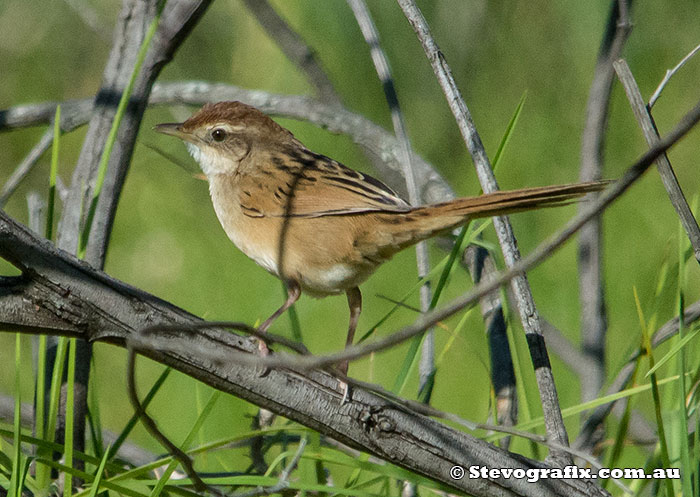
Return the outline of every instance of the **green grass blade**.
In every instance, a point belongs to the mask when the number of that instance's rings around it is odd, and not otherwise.
[[[447,257],[441,271],[439,279],[432,297],[429,309],[433,309],[437,304],[452,271],[457,257],[471,241],[476,239],[481,230],[475,228],[471,222],[470,225],[462,228],[450,253]],[[408,381],[411,372],[414,368],[417,362],[420,345],[426,334],[421,334],[413,338],[410,342],[409,349],[404,357],[404,360],[394,383],[393,391],[398,394],[402,392]],[[418,394],[424,398],[429,398],[433,382],[429,379],[424,390]],[[434,371],[432,375],[434,379]]]
[[[60,398],[60,389],[63,375],[63,371],[67,350],[67,345],[68,341],[65,337],[61,337],[58,342],[51,381],[49,413],[45,439],[54,441],[55,437],[56,424]]]
[[[47,339],[46,335],[40,335],[38,340],[37,363],[37,371],[36,380],[34,432],[39,440],[45,437],[46,426],[45,413],[45,397],[46,375],[47,353]],[[38,466],[36,469],[36,479],[38,487],[43,489],[48,486],[49,479],[49,475],[44,466]]]
[[[61,131],[60,126],[61,106],[57,105],[54,118],[54,133],[52,145],[52,150],[50,170],[48,200],[46,226],[45,233],[47,239],[51,240],[53,237],[53,224],[55,208],[55,198],[57,174],[60,145],[60,139]]]
[[[461,333],[465,326],[474,308],[472,308],[466,311],[455,327],[440,353],[436,361],[436,367],[439,367],[443,362],[447,353],[452,347],[456,339]]]
[[[69,342],[68,364],[65,408],[64,451],[64,463],[70,467],[74,466],[73,465],[74,415],[74,400],[76,348],[77,348],[77,339],[71,338]],[[70,473],[65,473],[64,488],[63,493],[64,497],[72,497],[72,478]]]
[[[46,436],[45,401],[47,350],[47,339],[46,335],[40,335],[38,341],[37,370],[35,400],[35,410],[34,431],[39,439]],[[54,120],[54,131],[50,169],[48,199],[47,214],[45,230],[45,237],[50,240],[53,238],[53,228],[55,213],[55,197],[61,133],[60,125],[61,113],[61,106],[57,105]],[[48,487],[50,475],[45,466],[39,464],[36,469],[36,480],[39,488],[44,489]]]
[[[293,457],[297,450],[296,449],[292,450],[285,450],[283,451],[275,457],[268,467],[264,475],[265,476],[271,476],[273,472],[277,466],[282,466],[288,457]]]
[[[98,468],[91,486],[89,497],[96,497],[99,490],[101,481],[103,476],[106,464],[109,458],[109,450],[105,451]]]
[[[650,382],[659,442],[661,459],[664,467],[671,468],[668,446],[666,439],[664,423],[662,413],[662,408],[657,380],[656,373],[652,373],[650,377]],[[634,296],[640,323],[642,330],[644,352],[648,359],[650,369],[654,367],[654,363],[653,350],[650,335],[648,331],[646,322],[636,288],[637,287],[633,287]],[[674,497],[673,484],[671,480],[665,480],[665,484],[667,497]]]
[[[450,252],[450,253],[446,264],[440,275],[440,277],[434,291],[430,304],[429,311],[435,308],[444,289],[455,262],[460,253],[464,250],[463,244],[468,230],[467,226],[463,226]]]
[[[22,443],[33,445],[43,450],[50,455],[53,452],[63,452],[64,446],[58,443],[44,440],[24,434],[22,434]],[[90,455],[74,450],[74,459],[79,459],[96,467],[100,464],[100,459]],[[117,472],[124,469],[122,465],[110,463],[106,468],[111,472]],[[12,429],[0,428],[0,436],[5,437],[12,437],[13,433]],[[0,453],[0,458],[2,457],[2,453]],[[0,459],[0,465],[3,463]]]
[[[700,325],[695,325],[689,333],[679,334],[677,341],[673,344],[669,350],[662,358],[655,362],[654,366],[647,372],[645,376],[648,377],[657,372],[657,370],[680,352],[684,350],[687,345],[697,337],[700,332]]]
[[[94,375],[90,375],[88,379],[88,404],[87,417],[88,427],[90,431],[94,454],[101,457],[105,452],[104,442],[102,436],[102,430],[101,417],[99,405],[100,391],[100,387]],[[93,354],[91,358],[92,366],[92,370],[96,369],[95,358]]]
[[[361,343],[371,336],[378,328],[386,322],[391,315],[399,309],[403,307],[404,302],[412,295],[416,293],[427,281],[433,278],[443,270],[447,263],[449,255],[442,259],[439,263],[434,266],[426,276],[422,278],[409,289],[398,301],[394,302],[394,305],[385,315],[357,340],[357,343]],[[472,231],[469,232],[469,243],[476,243],[478,235],[486,229],[491,223],[488,221],[481,224]]]
[[[643,393],[652,389],[652,383],[639,385],[625,389],[615,393],[603,396],[593,400],[562,409],[562,417],[567,418],[611,402]],[[542,416],[528,421],[520,423],[513,428],[526,431],[545,426]],[[669,385],[678,380],[678,376],[674,375],[669,377],[658,380],[656,384],[659,387]],[[492,442],[508,435],[506,434],[495,433],[484,438],[484,440]]]
[[[625,409],[620,421],[612,449],[611,449],[606,467],[611,468],[616,467],[619,459],[622,454],[622,450],[627,441],[627,437],[632,404],[634,397],[631,397],[625,405]],[[635,367],[630,380],[630,384],[635,384],[639,368],[641,357],[639,357],[635,363]],[[610,479],[605,479],[602,484],[603,488],[607,488]]]
[[[522,112],[527,95],[527,92],[524,92],[508,124],[499,144],[497,151],[492,161],[494,170],[496,169],[501,159],[507,145],[511,138],[518,120]]]
[[[36,485],[31,483],[30,479],[28,478],[30,466],[34,459],[33,457],[28,457],[22,456],[23,462],[20,472],[19,483],[19,489],[26,488],[33,492],[32,493],[36,494],[37,489]],[[17,495],[23,495],[21,493]]]
[[[319,459],[315,460],[304,459],[303,456],[299,463],[299,469],[300,479],[303,481],[312,481],[318,484],[326,484],[326,475],[323,461]],[[319,453],[321,449],[321,438],[319,433],[312,431],[306,435],[308,440],[307,452]],[[324,492],[317,497],[326,497],[327,493]]]
[[[78,478],[86,482],[93,482],[93,476],[85,472],[49,459],[37,459],[37,463],[43,464],[62,472],[70,475],[75,478]],[[136,491],[125,485],[120,485],[108,480],[101,480],[100,485],[104,488],[129,497],[147,497],[148,494]],[[80,493],[75,495],[83,495],[87,494],[87,490]]]
[[[10,484],[10,497],[20,497],[22,488],[21,484],[20,469],[22,465],[21,440],[21,366],[22,362],[21,355],[21,334],[17,333],[15,341],[15,396],[13,426],[13,436],[14,446]]]
[[[386,494],[372,493],[355,488],[351,489],[336,487],[330,487],[326,485],[310,484],[305,483],[294,480],[291,480],[285,490],[296,490],[315,494],[332,491],[333,495],[343,496],[366,497],[386,497]],[[270,487],[280,483],[276,477],[254,476],[248,475],[246,476],[228,476],[209,478],[204,479],[209,485],[230,486]],[[171,488],[175,489],[181,486],[191,486],[193,482],[189,479],[182,479],[170,482]],[[286,491],[280,494],[285,495]]]
[[[697,463],[693,466],[690,459],[690,449],[688,443],[688,415],[685,404],[687,392],[685,379],[686,367],[686,359],[685,348],[681,348],[676,356],[676,371],[679,376],[677,401],[678,423],[677,430],[679,435],[673,438],[679,442],[678,451],[680,455],[682,474],[687,476],[681,480],[683,495],[693,495],[692,480],[693,468],[697,469]],[[679,331],[675,341],[682,342],[685,337],[684,308],[685,297],[684,292],[684,278],[687,260],[684,255],[687,251],[688,240],[679,222],[678,239],[678,266],[677,303],[677,311],[679,319]],[[699,493],[700,489],[696,489]]]

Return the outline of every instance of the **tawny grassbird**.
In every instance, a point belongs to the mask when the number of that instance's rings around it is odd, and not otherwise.
[[[351,310],[346,344],[351,345],[361,309],[361,294],[358,287],[382,264],[399,251],[420,241],[460,226],[475,218],[495,216],[567,203],[590,192],[601,190],[606,182],[597,182],[502,191],[471,198],[462,198],[438,204],[412,207],[391,189],[375,178],[351,169],[328,157],[312,152],[284,128],[255,108],[239,102],[222,102],[205,106],[183,123],[157,125],[155,130],[182,139],[208,179],[212,202],[221,225],[232,242],[251,259],[284,282],[288,291],[288,299],[258,328],[263,332],[305,292],[316,297],[345,293]],[[347,362],[339,368],[347,373]],[[268,352],[261,343],[261,352]]]

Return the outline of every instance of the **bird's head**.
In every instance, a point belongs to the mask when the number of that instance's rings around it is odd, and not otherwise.
[[[254,107],[235,101],[227,101],[206,105],[183,123],[167,123],[155,125],[155,130],[161,133],[178,137],[184,141],[191,155],[198,162],[206,176],[234,173],[245,159],[258,147],[269,147],[276,143],[281,144],[292,142],[295,140],[292,134]]]

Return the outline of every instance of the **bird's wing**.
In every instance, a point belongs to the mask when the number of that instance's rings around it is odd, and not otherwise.
[[[329,158],[303,149],[294,154],[272,155],[264,168],[255,173],[274,176],[276,181],[256,181],[253,176],[241,179],[241,192],[240,197],[243,210],[253,217],[317,217],[353,214],[368,212],[407,212],[411,210],[410,205],[391,189],[375,178],[351,169]]]

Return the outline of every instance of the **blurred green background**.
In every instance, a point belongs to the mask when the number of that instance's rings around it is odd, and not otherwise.
[[[577,181],[585,104],[610,2],[598,0],[584,2],[437,0],[418,1],[452,70],[489,153],[492,157],[522,95],[527,93],[524,109],[496,175],[502,189]],[[207,318],[251,322],[264,319],[282,302],[281,284],[240,253],[226,238],[211,208],[206,185],[142,145],[137,145],[119,207],[105,270],[111,275]],[[88,1],[80,12],[62,1],[4,0],[0,4],[0,106],[89,97],[98,89],[120,3]],[[614,374],[641,337],[633,296],[635,286],[645,310],[659,309],[659,323],[673,316],[674,286],[655,297],[658,276],[663,262],[676,263],[678,223],[657,173],[653,170],[605,213],[605,277],[610,329],[608,343],[609,371]],[[162,74],[159,81],[206,80],[289,94],[312,94],[311,86],[268,38],[240,1],[216,1]],[[476,195],[480,189],[463,142],[417,39],[394,1],[368,1],[393,68],[396,86],[415,151],[434,165],[460,195]],[[311,45],[348,108],[391,130],[388,110],[366,46],[347,4],[340,0],[279,0],[270,2]],[[700,42],[700,3],[685,0],[637,3],[633,12],[634,27],[624,53],[647,99],[667,71]],[[486,421],[489,411],[488,351],[479,312],[473,312],[466,330],[439,363],[433,405],[477,421]],[[575,243],[571,243],[529,274],[539,312],[577,344],[580,321]],[[99,343],[95,348],[95,389],[104,426],[118,431],[132,411],[125,394],[124,351]],[[305,297],[297,305],[306,345],[315,353],[339,350],[343,345],[348,318],[345,297],[316,300]],[[358,332],[363,333],[392,307],[380,294],[397,300],[416,280],[415,256],[409,249],[384,266],[362,288],[366,300]],[[184,438],[209,390],[180,374],[173,374],[151,409],[175,441]],[[607,137],[605,177],[616,178],[647,148],[621,89],[615,86]],[[693,59],[674,77],[653,111],[662,135],[700,98],[700,58]],[[369,173],[372,167],[350,140],[300,122],[280,120],[311,149]],[[576,213],[572,207],[517,215],[511,219],[524,255]],[[672,164],[689,200],[696,196],[700,185],[697,164],[700,135],[696,130],[670,152]],[[208,438],[247,430],[256,407],[227,396],[205,428]],[[406,346],[351,364],[350,375],[391,387],[406,350]],[[0,134],[0,179],[3,183],[45,130],[34,128]],[[146,111],[139,140],[159,146],[193,165],[181,144],[152,132],[152,125],[189,115],[160,108]],[[26,223],[26,193],[47,193],[49,157],[47,153],[6,207],[11,216]],[[555,356],[554,369],[563,408],[580,402],[577,380]],[[68,183],[84,134],[84,128],[63,138],[59,174]],[[12,394],[12,334],[0,334],[0,392]],[[453,277],[443,302],[469,289],[469,275],[459,269]],[[378,332],[384,335],[417,318],[411,310],[400,310]],[[698,266],[689,264],[687,302],[699,299]],[[151,381],[163,367],[142,358],[139,375]],[[156,451],[163,451],[141,430],[133,439]],[[289,336],[289,318],[282,317],[271,330]],[[437,329],[437,352],[441,351],[450,333]],[[31,401],[30,364],[23,399]],[[577,434],[578,418],[567,421],[572,439]],[[417,383],[415,376],[403,394],[414,397]],[[535,416],[540,414],[538,398],[528,399]],[[446,254],[431,244],[433,262]],[[527,444],[516,442],[515,449],[527,450]],[[496,240],[490,228],[485,238]],[[407,303],[418,306],[417,295]]]

